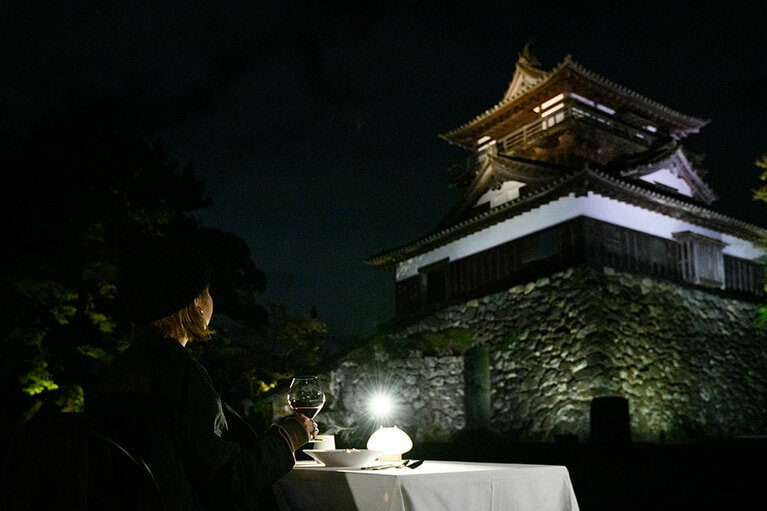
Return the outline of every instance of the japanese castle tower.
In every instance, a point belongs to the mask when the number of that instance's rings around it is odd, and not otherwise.
[[[461,200],[432,233],[416,241],[372,257],[368,263],[379,268],[396,268],[396,312],[407,315],[482,295],[576,263],[596,263],[711,290],[750,295],[762,292],[761,265],[754,263],[763,252],[756,247],[765,234],[764,229],[718,214],[707,207],[717,198],[695,167],[695,157],[686,153],[680,141],[704,127],[708,122],[684,115],[592,73],[568,58],[551,72],[542,71],[529,53],[519,58],[513,78],[501,102],[469,122],[441,136],[472,153],[468,161],[449,170],[450,181],[464,192]]]
[[[704,181],[695,156],[685,151],[681,141],[707,125],[707,121],[685,115],[595,74],[567,57],[551,71],[544,71],[527,50],[519,58],[510,84],[501,101],[465,124],[443,134],[442,138],[471,152],[466,162],[448,170],[449,181],[462,191],[462,197],[431,234],[368,259],[370,266],[395,271],[397,329],[390,339],[419,346],[426,334],[467,337],[466,349],[434,350],[437,356],[458,356],[464,376],[441,389],[463,397],[466,407],[455,428],[488,427],[522,440],[548,440],[559,434],[595,437],[595,402],[615,398],[629,406],[630,437],[636,440],[682,440],[767,433],[767,333],[753,324],[759,303],[764,300],[762,249],[766,230],[710,209],[717,196]],[[411,414],[411,430],[435,420],[439,411],[425,404]]]

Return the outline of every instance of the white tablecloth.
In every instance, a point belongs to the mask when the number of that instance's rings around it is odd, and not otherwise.
[[[274,486],[281,511],[343,511],[347,510],[372,511],[516,511],[578,511],[579,509],[567,468],[563,466],[427,461],[417,469],[395,468],[380,470],[362,470],[299,465]]]

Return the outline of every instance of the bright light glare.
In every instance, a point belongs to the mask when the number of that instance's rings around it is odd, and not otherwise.
[[[387,394],[378,392],[372,395],[368,403],[368,408],[370,415],[378,417],[386,417],[392,414],[394,407],[393,399]]]
[[[395,419],[402,418],[397,416],[400,413],[402,389],[392,381],[391,377],[387,375],[377,374],[367,375],[366,381],[360,383],[359,406],[361,412],[364,412],[364,419],[374,425],[379,427],[385,425],[394,425]]]

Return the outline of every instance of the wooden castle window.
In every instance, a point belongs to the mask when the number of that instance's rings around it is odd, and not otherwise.
[[[751,296],[764,296],[761,264],[723,254],[724,242],[691,232],[677,232],[671,240],[589,218],[578,218],[457,260],[444,259],[420,268],[418,274],[397,282],[396,314],[405,316],[497,291],[583,262],[682,283],[711,287]]]
[[[763,282],[764,268],[758,261],[751,261],[724,254],[725,278],[725,288],[736,292],[740,292],[761,297],[765,295],[765,291]]]
[[[559,232],[555,229],[550,229],[522,239],[520,245],[520,259],[523,264],[542,259],[555,255],[560,252],[560,247]]]
[[[688,231],[672,234],[681,247],[680,262],[683,280],[703,286],[725,288],[725,274],[723,250],[726,244],[718,240]]]
[[[421,277],[422,291],[421,296],[425,298],[425,305],[434,305],[443,302],[447,296],[447,289],[446,274],[449,264],[449,259],[444,259],[419,269]]]

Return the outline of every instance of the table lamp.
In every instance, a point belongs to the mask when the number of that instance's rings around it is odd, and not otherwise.
[[[376,450],[386,452],[383,456],[379,457],[378,460],[385,461],[397,461],[402,460],[402,454],[411,450],[413,446],[411,438],[402,430],[396,426],[388,427],[381,426],[370,436],[367,442],[367,448],[371,450]]]

